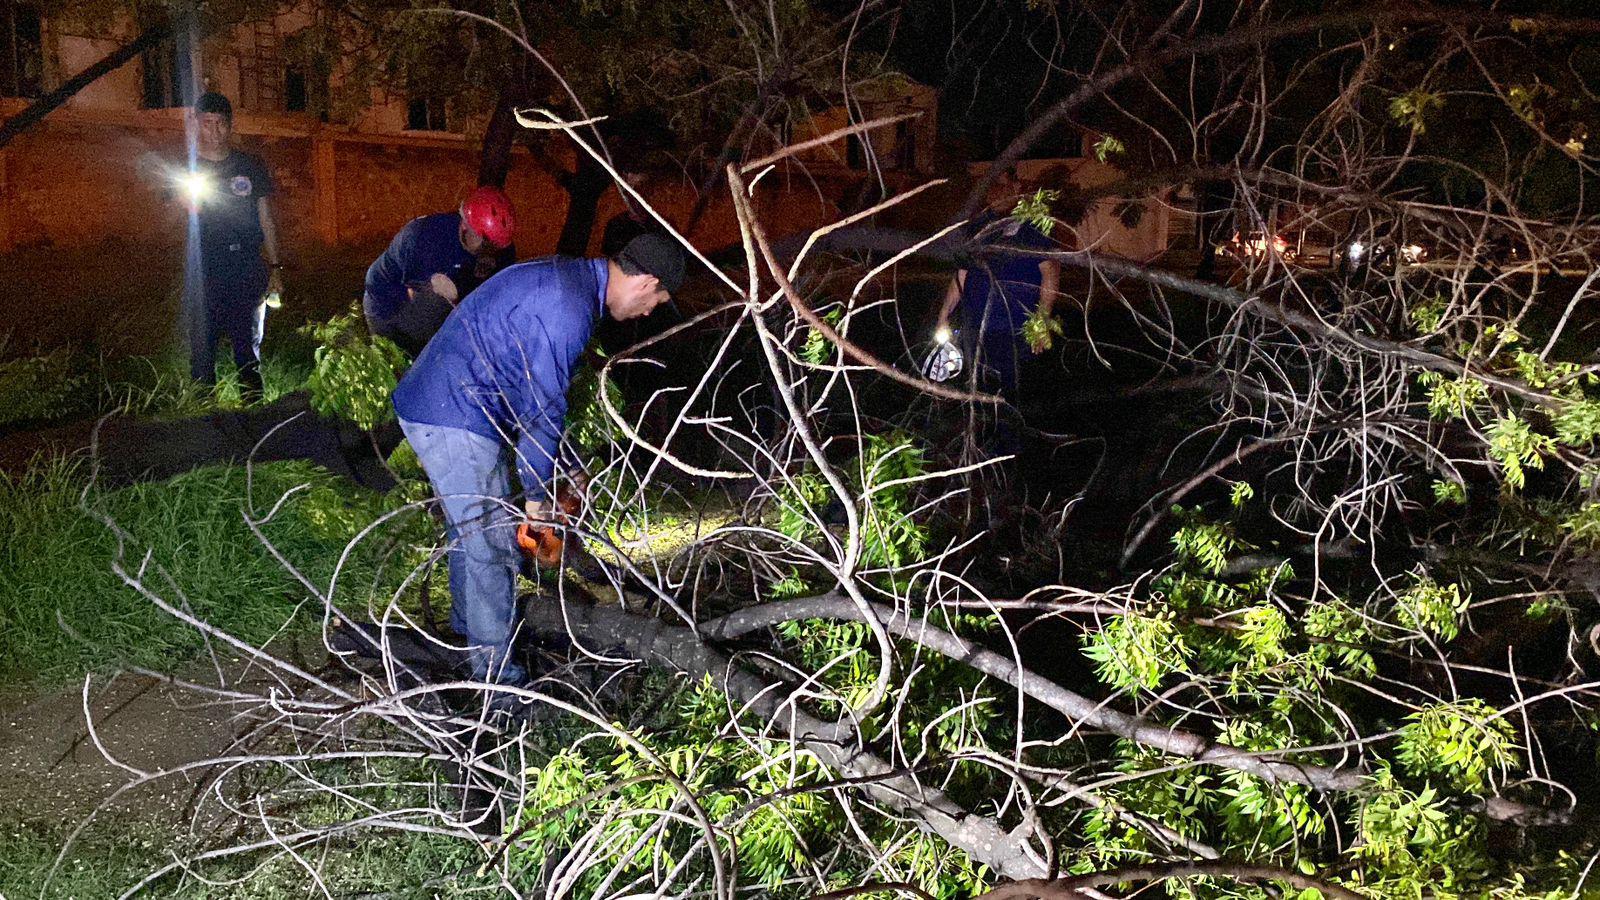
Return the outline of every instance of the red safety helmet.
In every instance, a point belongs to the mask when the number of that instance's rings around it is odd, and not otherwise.
[[[462,205],[461,212],[464,222],[475,232],[482,236],[493,246],[503,248],[511,244],[515,228],[515,218],[511,201],[502,189],[489,186],[481,186],[474,189]]]

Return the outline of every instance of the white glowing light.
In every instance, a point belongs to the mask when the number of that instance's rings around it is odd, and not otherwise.
[[[936,331],[934,335],[934,341],[939,344],[948,344],[952,337],[952,333],[950,328],[946,326],[941,326]]]
[[[212,192],[211,179],[206,174],[196,171],[191,171],[179,175],[176,180],[181,190],[194,202],[198,202],[207,198]]]
[[[1349,258],[1353,261],[1359,261],[1365,253],[1366,248],[1364,244],[1360,242],[1354,242],[1349,245]]]

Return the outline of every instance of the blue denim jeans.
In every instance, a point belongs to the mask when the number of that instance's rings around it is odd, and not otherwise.
[[[464,429],[423,424],[401,419],[400,425],[426,472],[443,508],[449,545],[447,558],[452,599],[451,623],[456,632],[467,639],[473,674],[477,679],[518,684],[527,678],[511,649],[519,618],[514,585],[519,561],[515,544],[515,529],[519,520],[509,507],[511,500],[510,459],[504,444]]]

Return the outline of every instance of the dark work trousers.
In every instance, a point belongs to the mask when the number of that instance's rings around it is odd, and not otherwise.
[[[1021,337],[1021,320],[1002,309],[969,310],[964,303],[962,310],[962,350],[968,361],[977,371],[977,389],[997,393],[1013,406],[1019,406],[1022,398],[1020,371],[1024,361],[1031,358],[1031,351]],[[1018,411],[993,409],[979,436],[981,445],[988,456],[1018,455],[1021,450],[1021,434],[1015,421]]]
[[[411,295],[392,316],[385,317],[378,314],[371,294],[363,297],[363,311],[371,333],[391,340],[414,358],[418,356],[452,311],[453,305],[426,286],[411,286]]]
[[[260,347],[264,330],[265,308],[263,298],[268,282],[268,269],[257,251],[243,251],[238,244],[201,255],[200,297],[190,297],[188,310],[192,378],[207,384],[215,384],[216,342],[225,335],[230,339],[243,394],[259,396],[264,388],[260,368]]]

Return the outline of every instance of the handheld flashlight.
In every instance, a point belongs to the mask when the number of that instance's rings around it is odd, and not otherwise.
[[[212,192],[211,178],[204,173],[197,171],[189,171],[176,176],[176,183],[192,203],[198,203],[207,198]]]
[[[923,364],[923,375],[934,382],[945,382],[958,375],[963,367],[963,355],[959,347],[953,342],[955,333],[949,326],[941,326],[936,329],[933,338],[935,345]]]

